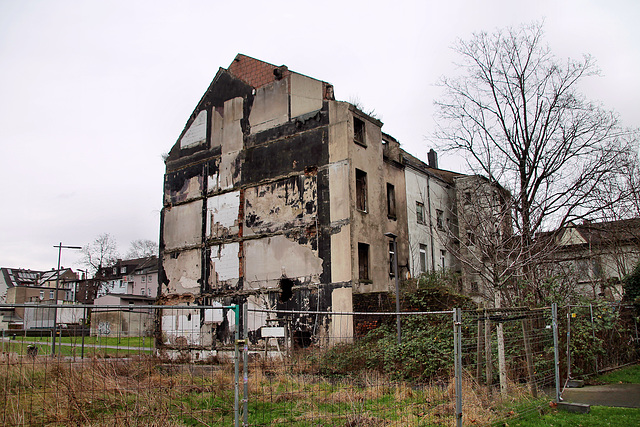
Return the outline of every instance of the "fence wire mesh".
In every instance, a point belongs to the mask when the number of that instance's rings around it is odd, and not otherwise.
[[[209,425],[234,425],[234,380],[232,342],[227,347],[228,356],[224,355],[225,345],[218,345],[218,357],[205,360],[196,360],[195,356],[203,347],[186,341],[193,336],[194,308],[169,308],[150,306],[72,306],[45,307],[29,305],[5,306],[1,309],[24,311],[25,327],[2,331],[2,356],[0,360],[0,424],[8,426],[46,425],[57,426],[76,425],[107,426],[141,425],[158,426]],[[159,335],[156,326],[163,324],[171,329]],[[222,316],[226,310],[220,307],[207,307]],[[202,313],[206,308],[199,308],[195,313]],[[218,363],[228,357],[228,363]]]
[[[483,425],[501,422],[510,417],[533,411],[550,400],[555,389],[555,373],[553,327],[551,308],[535,310],[501,308],[503,309],[483,309],[463,312],[462,350],[463,370],[463,411],[465,424],[479,424]]]
[[[531,310],[522,308],[400,313],[338,313],[249,309],[245,306],[53,306],[26,304],[0,306],[6,317],[23,319],[22,327],[2,331],[0,366],[0,424],[11,426],[41,425],[262,426],[355,426],[486,425],[503,423],[554,401],[569,378],[581,378],[638,360],[637,316],[632,307],[613,305],[570,306],[556,310],[557,330],[554,338],[554,310],[548,308]],[[400,342],[397,333],[398,316],[401,324]]]
[[[248,329],[259,324],[268,325],[255,330],[250,340],[248,425],[264,426],[279,425],[311,426],[326,425],[354,425],[419,426],[453,417],[454,388],[453,381],[453,331],[452,312],[413,313],[401,315],[401,341],[399,345],[396,326],[397,316],[393,313],[324,313],[285,311],[249,310]]]

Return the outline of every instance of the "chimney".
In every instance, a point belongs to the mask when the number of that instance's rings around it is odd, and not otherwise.
[[[432,148],[428,153],[428,163],[429,167],[433,168],[438,169],[438,165],[437,154]]]

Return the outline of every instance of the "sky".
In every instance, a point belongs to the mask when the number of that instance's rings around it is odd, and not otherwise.
[[[435,129],[433,102],[440,97],[439,77],[456,75],[456,56],[451,47],[457,39],[469,39],[473,33],[544,21],[545,40],[557,57],[579,59],[585,54],[593,55],[603,75],[589,79],[580,88],[586,97],[618,112],[624,126],[639,127],[640,61],[640,3],[636,0],[541,0],[525,2],[509,0],[333,1],[315,2],[283,0],[279,2],[252,1],[80,0],[0,0],[0,179],[5,190],[0,207],[0,267],[46,270],[57,266],[59,244],[84,247],[102,233],[110,233],[124,255],[133,239],[158,240],[164,168],[163,155],[173,146],[196,105],[220,67],[227,68],[238,52],[334,84],[336,99],[360,103],[365,111],[375,110],[385,132],[399,140],[404,149],[426,161],[426,153],[436,145],[430,135]],[[464,159],[440,153],[439,167],[464,173]],[[83,268],[78,250],[63,249],[61,263],[64,267]]]

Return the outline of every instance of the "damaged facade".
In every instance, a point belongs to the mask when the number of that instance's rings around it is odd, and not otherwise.
[[[389,270],[389,240],[383,233],[392,232],[398,236],[398,264],[409,269],[404,167],[399,143],[391,138],[382,141],[381,122],[345,102],[336,101],[330,84],[239,54],[227,69],[220,69],[167,157],[164,187],[164,204],[161,217],[159,303],[166,305],[193,305],[193,312],[162,316],[162,341],[169,347],[179,343],[213,349],[230,335],[234,321],[231,311],[205,313],[196,306],[247,302],[250,308],[285,309],[337,312],[352,311],[354,294],[391,291],[395,282]],[[350,338],[353,328],[351,324],[332,325],[319,316],[293,318],[292,335],[301,340],[311,334]],[[250,333],[265,325],[267,318],[251,321]],[[175,331],[194,331],[184,336]]]

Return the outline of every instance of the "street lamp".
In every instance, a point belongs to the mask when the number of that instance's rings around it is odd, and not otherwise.
[[[401,331],[400,308],[399,285],[398,271],[397,252],[397,235],[390,232],[383,234],[387,237],[392,239],[393,243],[393,269],[395,280],[396,311],[397,335],[397,343],[401,345]]]
[[[55,356],[55,349],[57,326],[57,309],[58,299],[59,285],[60,273],[61,251],[63,248],[68,249],[72,249],[81,250],[83,247],[75,246],[64,246],[60,241],[59,245],[54,245],[54,247],[58,248],[58,259],[56,275],[56,281],[54,305],[54,319],[52,343],[52,355]]]

